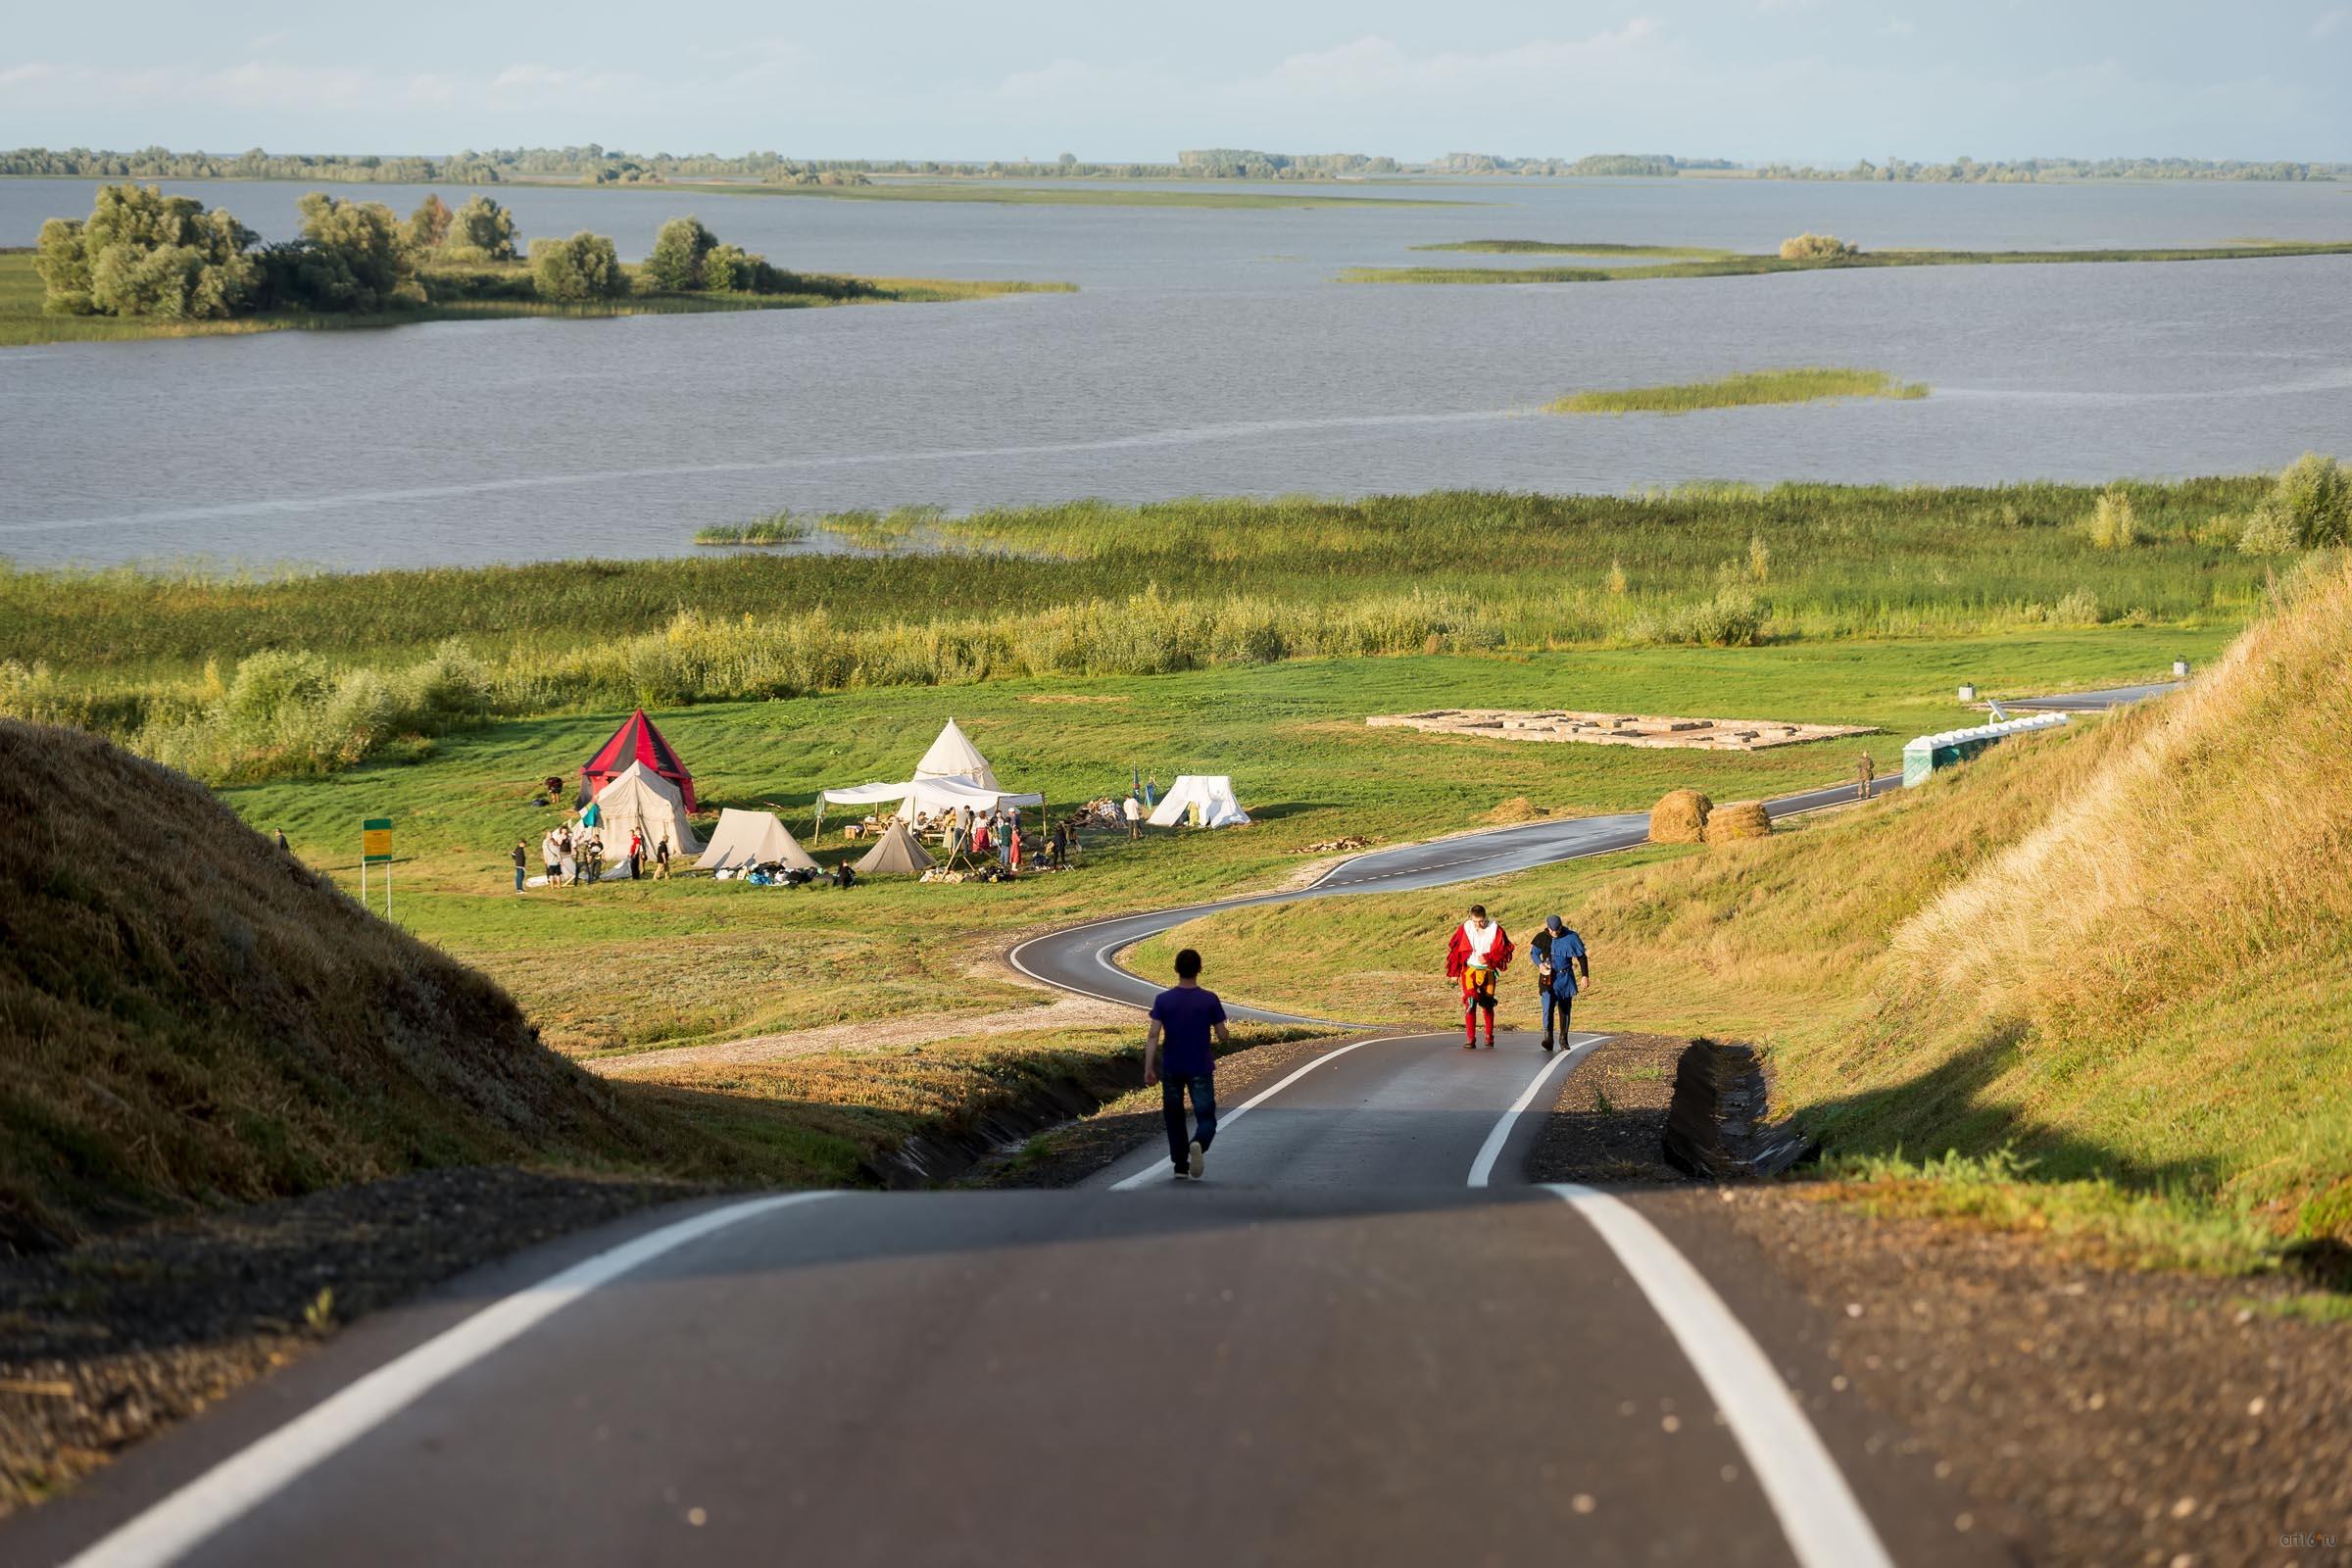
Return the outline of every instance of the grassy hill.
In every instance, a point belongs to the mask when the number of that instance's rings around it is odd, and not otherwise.
[[[2188,693],[2041,741],[2015,743],[1897,799],[1745,844],[1552,868],[1490,887],[1220,915],[1170,934],[1161,946],[1195,945],[1233,973],[1251,953],[1290,955],[1252,1001],[1436,1019],[1447,1006],[1438,960],[1458,906],[1479,895],[1523,930],[1562,909],[1592,943],[1600,985],[1579,1015],[1587,1027],[1716,1032],[1768,1041],[1783,1103],[1845,1156],[2012,1156],[2035,1180],[2088,1180],[2255,1219],[2272,1236],[2352,1238],[2352,794],[2341,757],[2352,718],[2352,574],[2330,565],[2234,644]],[[1532,1017],[1532,1001],[1512,983],[1505,1001]]]
[[[78,732],[0,720],[0,1007],[10,1047],[0,1057],[0,1246],[22,1249],[69,1239],[92,1221],[226,1199],[256,1198],[420,1166],[546,1155],[587,1161],[649,1156],[653,1141],[612,1093],[539,1045],[514,1004],[490,981],[382,922],[250,830],[193,782]]]

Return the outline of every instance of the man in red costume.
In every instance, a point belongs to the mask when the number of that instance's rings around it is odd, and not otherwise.
[[[1493,1049],[1498,977],[1513,957],[1513,944],[1498,922],[1491,921],[1483,904],[1471,906],[1468,919],[1453,932],[1446,955],[1446,976],[1459,981],[1462,989],[1466,1051],[1477,1048],[1477,1021],[1482,1010],[1485,1015],[1486,1045]]]

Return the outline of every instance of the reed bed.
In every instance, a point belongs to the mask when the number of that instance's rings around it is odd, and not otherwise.
[[[800,542],[809,537],[813,530],[810,523],[785,512],[778,512],[745,524],[709,525],[699,529],[694,536],[694,543],[701,546],[741,547],[771,547]]]
[[[1676,415],[1702,410],[1851,398],[1921,399],[1930,393],[1926,384],[1901,382],[1884,371],[1813,367],[1736,373],[1711,381],[1627,389],[1586,391],[1563,397],[1545,405],[1544,412],[1569,415],[1645,413]]]

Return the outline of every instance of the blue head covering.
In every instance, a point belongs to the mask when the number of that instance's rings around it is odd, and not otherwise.
[[[1565,927],[1561,916],[1555,913],[1547,916],[1545,920],[1545,928],[1555,935],[1564,931]]]

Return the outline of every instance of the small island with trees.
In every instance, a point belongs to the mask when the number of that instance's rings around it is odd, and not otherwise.
[[[404,221],[384,203],[348,200],[318,190],[301,198],[299,237],[270,244],[228,213],[149,185],[101,185],[89,218],[48,220],[32,252],[0,252],[0,346],[311,327],[389,325],[430,319],[556,315],[587,316],[777,309],[838,304],[933,302],[1016,293],[1071,291],[1069,283],[851,277],[790,271],[719,238],[691,216],[665,223],[644,264],[624,265],[610,237],[587,231],[521,244],[511,212],[484,194],[454,208],[430,192]]]

